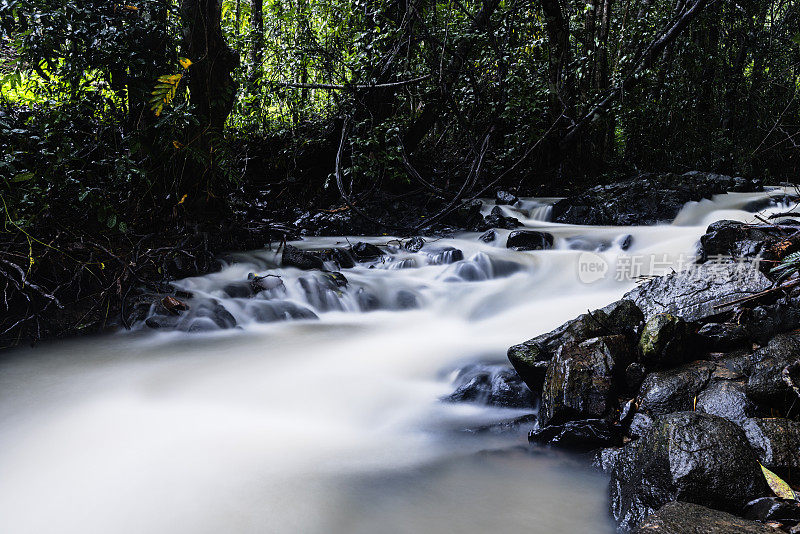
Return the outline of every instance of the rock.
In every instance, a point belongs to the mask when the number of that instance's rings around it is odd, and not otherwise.
[[[649,225],[673,220],[687,202],[700,200],[718,194],[736,190],[748,191],[759,189],[758,185],[743,179],[709,173],[692,172],[681,175],[671,174],[643,174],[633,179],[608,185],[594,187],[579,195],[566,198],[553,205],[553,222],[572,224],[609,225],[616,226]]]
[[[348,250],[341,248],[331,248],[316,252],[311,252],[316,255],[317,255],[325,262],[333,262],[341,269],[351,268],[355,266],[355,261]]]
[[[681,502],[672,502],[665,505],[646,519],[635,532],[639,534],[778,534],[782,531],[758,522],[741,518],[728,513],[694,504]]]
[[[539,414],[541,425],[559,424],[573,420],[601,418],[608,416],[616,403],[615,388],[615,375],[625,368],[632,358],[632,349],[627,339],[621,335],[593,338],[578,344],[562,345],[548,365],[542,392],[542,403]]]
[[[344,309],[341,300],[342,294],[340,284],[343,277],[340,273],[335,273],[340,276],[329,276],[330,273],[321,273],[316,275],[299,277],[297,282],[304,294],[306,301],[316,309],[323,312],[333,310],[340,311]]]
[[[533,414],[527,414],[515,418],[473,428],[467,430],[468,432],[477,433],[488,433],[497,434],[518,433],[524,431],[528,433],[532,427],[536,426],[536,416]]]
[[[689,269],[648,280],[627,293],[623,298],[631,300],[639,306],[647,320],[659,313],[668,313],[682,318],[686,321],[696,321],[717,315],[731,309],[734,301],[768,289],[772,284],[762,273],[746,264],[710,264],[706,263]]]
[[[378,310],[381,306],[380,299],[375,295],[364,288],[359,288],[356,293],[356,299],[359,306],[360,310],[364,312]]]
[[[409,239],[403,243],[403,248],[408,251],[414,253],[418,252],[425,244],[425,238],[418,236]]]
[[[767,345],[754,352],[750,359],[750,364],[747,370],[748,376],[746,390],[748,396],[756,402],[778,408],[783,408],[790,405],[797,399],[796,395],[788,384],[783,380],[783,369],[796,362],[800,359],[800,342],[795,337],[788,335],[777,335]]]
[[[560,425],[553,425],[531,431],[529,435],[529,442],[540,445],[546,445],[575,451],[586,452],[597,448],[618,446],[622,444],[622,433],[620,428],[603,419],[587,419],[589,420],[570,421]]]
[[[372,244],[364,242],[358,242],[352,246],[350,251],[356,261],[361,262],[372,261],[384,255],[384,252],[378,247]]]
[[[456,226],[461,229],[469,229],[481,227],[486,230],[483,217],[481,213],[482,202],[478,200],[464,201],[459,207],[446,216],[445,222]]]
[[[748,503],[744,514],[747,519],[756,520],[762,522],[777,522],[788,526],[792,526],[800,523],[800,502],[774,497],[761,497]]]
[[[265,291],[276,291],[285,292],[285,286],[281,278],[275,275],[257,276],[253,275],[252,279],[249,276],[249,289],[254,295]]]
[[[609,475],[615,464],[618,456],[621,450],[619,447],[609,447],[600,449],[596,452],[592,460],[592,466],[602,471],[604,474]]]
[[[629,335],[638,329],[642,319],[642,313],[631,301],[621,300],[603,308],[580,316],[564,324],[552,331],[511,347],[508,351],[508,357],[515,369],[533,391],[539,391],[544,380],[547,364],[561,345],[576,344],[602,335],[615,334]]]
[[[319,317],[315,313],[308,309],[288,301],[261,301],[257,299],[248,304],[247,310],[256,322],[264,323],[291,320],[305,320],[316,319]]]
[[[518,219],[504,215],[503,211],[499,206],[495,206],[492,210],[489,215],[485,217],[485,223],[492,228],[513,229],[522,226],[522,224]]]
[[[301,250],[291,245],[287,244],[283,248],[281,264],[286,267],[295,267],[303,270],[320,269],[324,269],[324,265],[322,259],[315,255],[307,251]]]
[[[483,242],[486,243],[494,242],[495,241],[497,236],[495,231],[493,230],[488,230],[479,237],[478,239]]]
[[[626,392],[633,394],[638,392],[647,374],[646,368],[640,362],[634,362],[629,364],[625,371],[625,382]]]
[[[174,315],[179,315],[181,312],[189,310],[189,306],[182,301],[172,296],[165,296],[161,301],[162,306],[170,313]]]
[[[466,367],[459,371],[454,382],[456,388],[454,392],[442,400],[452,402],[473,402],[483,404],[513,408],[533,408],[535,401],[534,395],[509,364],[475,364]]]
[[[177,327],[178,323],[178,318],[174,316],[155,315],[155,316],[148,317],[145,321],[146,326],[153,329],[172,329]]]
[[[743,421],[741,425],[749,442],[763,465],[788,481],[797,482],[800,478],[800,423],[782,418],[751,418]]]
[[[745,345],[748,341],[748,333],[746,328],[740,324],[726,323],[707,323],[702,326],[697,333],[697,338],[704,349],[711,351],[728,351]]]
[[[552,234],[543,232],[522,230],[517,230],[510,233],[507,240],[506,247],[514,250],[521,251],[540,250],[552,248],[554,240]]]
[[[512,205],[516,204],[519,200],[517,196],[507,191],[502,190],[498,190],[495,195],[496,200],[496,204],[501,205],[499,204],[508,205]]]
[[[745,326],[748,338],[756,343],[765,344],[776,335],[796,329],[800,324],[800,310],[796,305],[780,302],[770,305],[758,306],[745,312],[740,320]]]
[[[636,438],[640,437],[645,433],[653,426],[654,422],[653,418],[646,414],[639,412],[634,414],[628,429],[628,433],[631,437]]]
[[[416,294],[412,291],[403,289],[398,291],[395,296],[395,306],[399,309],[403,310],[419,308],[419,300]]]
[[[442,265],[454,263],[463,260],[464,256],[462,251],[453,247],[443,247],[426,251],[429,258],[429,264],[434,265]]]
[[[655,372],[648,375],[643,382],[638,396],[640,410],[653,416],[664,415],[675,412],[692,410],[694,406],[694,399],[705,387],[709,382],[716,366],[713,362],[699,361],[684,365],[674,369]]]
[[[725,258],[737,260],[744,259],[754,259],[758,257],[767,260],[774,260],[778,259],[772,247],[784,239],[777,231],[746,224],[738,221],[722,220],[713,223],[707,228],[706,233],[700,238],[701,250],[701,263],[715,258]]]
[[[639,347],[642,363],[648,368],[656,368],[673,367],[689,360],[691,354],[687,345],[687,340],[689,336],[688,326],[684,320],[673,315],[663,313],[655,315],[649,319],[645,325],[640,338]]]
[[[761,414],[758,406],[747,397],[745,380],[735,380],[713,379],[709,385],[697,395],[696,411],[719,416],[738,424],[746,419]]]
[[[680,412],[656,418],[652,426],[643,433],[640,438],[623,448],[612,471],[610,486],[612,515],[618,521],[621,532],[629,532],[649,515],[669,502],[678,500],[711,507],[738,514],[749,501],[768,493],[768,489],[756,457],[749,445],[743,431],[733,423],[717,416],[695,412]]]

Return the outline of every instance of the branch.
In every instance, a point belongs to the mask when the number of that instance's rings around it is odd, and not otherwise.
[[[403,86],[413,84],[426,79],[430,77],[430,74],[402,81],[379,84],[357,85],[350,84],[346,85],[326,84],[303,83],[283,82],[268,82],[269,85],[292,88],[311,89],[340,90],[354,90],[393,87]]]

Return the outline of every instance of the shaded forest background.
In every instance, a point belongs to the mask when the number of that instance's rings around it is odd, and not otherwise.
[[[0,192],[3,223],[0,266],[2,344],[95,328],[117,313],[134,286],[208,270],[217,251],[260,246],[291,231],[291,222],[309,210],[350,211],[380,223],[392,211],[406,214],[403,223],[385,224],[384,232],[419,229],[469,200],[505,188],[524,194],[554,194],[647,171],[681,172],[697,169],[762,178],[766,182],[794,181],[798,171],[800,24],[800,2],[789,0],[180,0],[82,1],[0,0]]]

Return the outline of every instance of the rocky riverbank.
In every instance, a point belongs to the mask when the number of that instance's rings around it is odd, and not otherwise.
[[[478,398],[508,406],[539,406],[538,417],[528,437],[533,447],[547,445],[589,453],[595,465],[610,476],[609,492],[612,514],[621,532],[800,532],[800,501],[778,497],[768,484],[762,465],[793,486],[800,484],[800,340],[800,291],[797,287],[797,274],[779,279],[774,267],[800,247],[798,221],[784,217],[777,222],[752,225],[726,220],[712,224],[701,239],[698,263],[685,270],[644,281],[617,302],[582,315],[549,332],[509,348],[508,359],[527,388],[521,387],[510,369],[495,368],[461,386],[453,397]]]

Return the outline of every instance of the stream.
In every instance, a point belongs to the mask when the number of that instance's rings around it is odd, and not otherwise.
[[[320,273],[278,267],[274,249],[239,254],[218,273],[177,281],[175,285],[193,295],[177,329],[151,329],[144,326],[99,337],[52,343],[3,355],[0,364],[0,527],[2,534],[185,533],[409,533],[615,532],[607,510],[607,480],[577,457],[551,449],[528,449],[525,429],[505,432],[476,430],[532,412],[527,410],[439,400],[453,392],[457,369],[476,362],[506,362],[507,348],[615,300],[635,285],[635,275],[663,274],[682,267],[695,254],[698,239],[713,220],[730,219],[753,222],[756,208],[767,214],[785,210],[779,188],[763,193],[733,193],[687,204],[672,224],[643,227],[592,227],[548,223],[551,199],[526,199],[502,210],[529,228],[554,235],[553,250],[515,251],[504,247],[509,230],[497,230],[494,242],[483,243],[476,232],[429,241],[417,253],[407,250],[394,238],[311,238],[292,244],[305,249],[344,247],[361,240],[381,246],[389,254],[341,271],[349,283],[338,287]],[[251,273],[270,275],[271,287],[251,298],[237,295]],[[206,311],[221,305],[239,327],[214,331]]]

